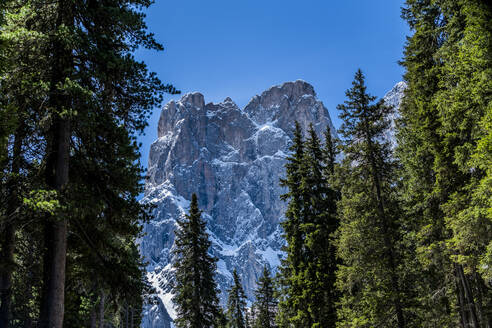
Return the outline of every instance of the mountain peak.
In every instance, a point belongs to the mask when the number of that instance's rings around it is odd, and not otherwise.
[[[199,92],[190,92],[192,93],[187,93],[183,95],[179,102],[185,104],[190,104],[190,105],[195,107],[202,108],[205,106],[204,95]]]
[[[273,123],[277,126],[290,134],[294,130],[294,121],[299,121],[303,129],[307,130],[310,122],[324,126],[328,125],[334,131],[335,131],[327,110],[322,103],[317,99],[316,94],[312,85],[302,80],[296,80],[273,86],[260,94],[252,98],[243,111],[257,124],[261,125]]]
[[[143,328],[166,327],[165,323],[157,321],[165,317],[167,324],[175,315],[172,299],[172,264],[175,259],[172,252],[176,222],[188,209],[191,194],[196,193],[206,222],[212,244],[211,251],[219,260],[217,264],[217,280],[220,290],[224,292],[230,286],[233,268],[237,269],[243,280],[246,296],[252,302],[257,278],[266,264],[273,272],[281,261],[283,241],[279,223],[284,215],[286,203],[279,199],[286,192],[279,184],[279,179],[285,175],[284,167],[292,138],[295,120],[299,122],[304,130],[313,122],[316,133],[321,136],[328,125],[335,134],[328,111],[316,97],[313,86],[304,81],[299,80],[274,86],[257,96],[242,110],[228,97],[221,102],[204,104],[204,96],[200,93],[188,93],[178,101],[171,101],[163,107],[158,129],[158,138],[151,146],[144,201],[156,205],[153,211],[153,219],[144,225],[145,237],[141,240],[140,247],[148,264],[148,277],[157,291],[161,306],[149,307],[145,315]]]
[[[297,79],[299,80],[285,82],[281,84],[273,86],[268,89],[262,93],[260,97],[269,97],[279,95],[295,98],[301,97],[304,95],[308,95],[317,96],[312,85],[303,80]]]

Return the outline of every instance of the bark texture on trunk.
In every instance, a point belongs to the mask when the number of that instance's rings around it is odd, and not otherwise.
[[[53,53],[50,89],[49,107],[52,111],[53,122],[49,130],[46,167],[46,181],[49,188],[57,191],[59,197],[63,201],[63,193],[69,181],[69,159],[71,132],[71,127],[69,114],[65,112],[71,108],[72,102],[66,91],[60,89],[60,85],[64,84],[66,80],[70,78],[73,70],[73,60],[71,50],[64,40],[60,40],[61,36],[54,34],[52,42],[52,49]],[[45,225],[45,246],[43,284],[41,303],[40,328],[62,328],[64,316],[66,258],[67,244],[67,216],[63,211],[57,211],[55,215],[47,215]],[[71,31],[74,24],[72,8],[73,2],[65,0],[59,0],[57,10],[56,30],[62,27]]]
[[[466,301],[464,310],[466,311],[469,317],[470,327],[479,328],[479,326],[474,298],[469,282],[468,278],[465,274],[461,265],[457,264],[456,267],[458,271],[459,280],[462,285],[464,296],[465,301]]]
[[[19,174],[21,169],[22,155],[22,148],[26,132],[24,123],[21,121],[15,132],[14,138],[12,158],[11,176],[9,178],[7,189],[7,200],[6,223],[5,229],[1,237],[2,248],[1,257],[5,267],[1,270],[0,277],[0,327],[5,328],[9,326],[11,314],[12,292],[12,276],[15,266],[14,251],[15,253],[16,212],[19,205],[19,199],[17,183]]]
[[[0,327],[8,327],[9,325],[11,308],[12,286],[12,275],[14,263],[15,230],[12,224],[8,224],[2,237],[3,241],[3,247],[1,255],[2,257],[2,261],[6,264],[2,271],[0,279],[1,284],[0,289]]]
[[[103,290],[102,290],[100,295],[99,310],[99,328],[104,328],[104,317],[105,299],[105,294]]]
[[[45,228],[45,244],[46,246],[44,260],[43,295],[41,305],[41,327],[52,328],[60,328],[63,326],[64,308],[64,298],[67,244],[67,221],[65,217],[52,217],[51,215],[46,219]],[[62,192],[65,186],[68,183],[69,123],[65,120],[59,124],[58,138],[55,143],[58,147],[56,152],[55,173],[54,179],[55,185],[55,190]]]

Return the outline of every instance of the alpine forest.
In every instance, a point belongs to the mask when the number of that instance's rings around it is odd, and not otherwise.
[[[147,16],[160,1],[144,0],[0,0],[0,328],[174,328],[492,328],[492,2],[484,0],[405,0],[400,15],[409,30],[398,64],[403,72],[398,106],[372,91],[372,70],[350,68],[351,84],[343,82],[345,94],[336,108],[338,129],[319,118],[324,107],[309,84],[299,80],[270,88],[241,109],[229,98],[220,103],[206,103],[200,93],[189,93],[166,104],[159,119],[157,141],[150,146],[148,170],[141,162],[144,136],[158,106],[182,92],[173,86],[185,81],[171,74],[176,84],[165,82],[140,55],[165,50],[149,27]],[[163,1],[167,7],[180,7],[181,3]],[[299,113],[282,111],[280,107],[299,109]],[[193,178],[185,178],[184,168],[189,168]],[[161,16],[171,20],[177,10]],[[247,207],[260,202],[263,210]],[[281,218],[273,223],[266,214]],[[229,204],[224,212],[218,202]],[[170,49],[178,38],[170,38]],[[227,146],[215,149],[219,141]],[[278,173],[274,163],[282,163]]]

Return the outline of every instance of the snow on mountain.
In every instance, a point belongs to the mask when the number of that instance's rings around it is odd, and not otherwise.
[[[391,106],[396,109],[390,117],[389,116],[390,122],[390,128],[386,131],[385,136],[386,139],[391,141],[391,145],[393,149],[396,147],[396,139],[395,135],[396,127],[396,121],[399,117],[399,113],[398,110],[400,107],[404,92],[408,85],[403,81],[396,84],[383,98],[386,105]]]
[[[157,291],[157,304],[145,307],[142,328],[172,327],[171,319],[175,317],[171,291],[174,232],[177,226],[176,219],[187,213],[192,193],[196,192],[212,243],[211,253],[218,258],[216,278],[221,291],[220,300],[225,303],[227,290],[232,282],[232,272],[235,268],[241,277],[248,301],[252,301],[257,279],[266,264],[274,273],[281,262],[283,241],[279,223],[284,217],[286,203],[280,200],[280,195],[286,192],[279,185],[279,180],[284,174],[284,167],[291,142],[294,123],[297,119],[305,131],[311,122],[320,137],[328,125],[335,137],[336,133],[327,110],[317,98],[313,87],[304,81],[299,80],[272,87],[256,96],[242,110],[229,98],[218,104],[206,103],[201,93],[187,93],[178,101],[171,101],[163,107],[158,125],[158,138],[151,146],[145,195],[143,202],[154,204],[153,220],[144,226],[145,237],[140,240],[140,248],[147,261],[148,278]],[[399,83],[385,96],[386,103],[398,105],[405,86]]]

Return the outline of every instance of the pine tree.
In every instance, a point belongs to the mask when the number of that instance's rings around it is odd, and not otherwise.
[[[0,132],[1,136],[0,147],[1,182],[0,241],[0,326],[7,327],[14,316],[13,296],[19,294],[15,290],[18,281],[15,272],[19,267],[19,259],[23,259],[23,255],[16,253],[16,249],[26,249],[18,244],[18,236],[32,240],[37,229],[25,229],[19,232],[19,226],[24,226],[28,222],[33,222],[35,215],[26,211],[22,206],[23,198],[29,197],[29,193],[34,186],[39,186],[39,175],[33,163],[40,158],[39,153],[44,148],[40,142],[39,111],[47,92],[39,82],[45,75],[39,68],[46,65],[44,42],[35,31],[39,26],[35,23],[31,23],[31,28],[27,29],[25,25],[27,21],[36,17],[36,13],[26,10],[14,16],[7,8],[18,6],[18,1],[8,1],[1,4],[2,14],[8,14],[2,24],[2,31],[0,39],[0,57],[4,66],[0,68]],[[35,283],[25,276],[34,290]],[[33,266],[36,261],[27,261],[28,265]],[[35,250],[30,254],[38,254]],[[33,239],[33,245],[38,244]],[[25,306],[25,301],[19,303]]]
[[[342,295],[340,302],[338,327],[378,326],[383,327],[405,327],[406,321],[404,297],[402,293],[402,280],[403,272],[399,272],[400,255],[397,248],[401,240],[399,226],[399,209],[394,197],[395,169],[390,154],[390,147],[388,141],[382,141],[382,134],[388,126],[388,116],[392,109],[384,105],[382,100],[375,103],[376,97],[367,94],[363,73],[358,70],[352,83],[352,88],[346,91],[347,101],[337,107],[341,112],[340,118],[344,121],[339,131],[343,137],[343,151],[345,155],[342,168],[342,198],[339,205],[340,227],[338,232],[337,251],[342,263],[339,267],[337,285]]]
[[[226,314],[228,323],[227,326],[229,328],[246,328],[247,323],[246,318],[246,297],[239,277],[236,270],[234,268],[233,275],[233,284],[228,292],[227,309]]]
[[[175,248],[174,253],[178,258],[174,265],[175,269],[175,280],[173,288],[174,297],[173,301],[176,306],[177,316],[174,324],[178,327],[185,327],[198,328],[213,327],[220,312],[218,302],[218,290],[214,278],[216,267],[216,259],[209,254],[209,249],[211,245],[206,232],[206,224],[201,217],[201,212],[198,207],[198,200],[194,193],[191,200],[189,214],[185,218],[178,221],[179,229],[176,230]]]
[[[278,303],[275,296],[275,289],[273,281],[269,270],[265,265],[262,275],[259,279],[257,283],[258,287],[255,291],[255,295],[256,299],[252,307],[255,313],[253,328],[272,328],[276,327],[275,320],[276,315],[277,311],[277,307]]]
[[[32,244],[40,248],[31,252],[18,241],[15,247],[17,263],[14,271],[5,272],[14,282],[12,313],[29,313],[29,318],[16,316],[16,322],[28,325],[29,320],[39,318],[40,326],[58,327],[75,322],[79,325],[89,323],[85,308],[99,302],[94,295],[107,294],[106,300],[108,320],[115,323],[120,307],[141,308],[144,287],[143,265],[134,243],[141,232],[140,222],[148,219],[146,207],[136,201],[142,190],[143,171],[138,162],[139,154],[136,135],[143,131],[149,113],[161,100],[163,92],[176,92],[171,86],[164,86],[144,64],[136,61],[130,53],[140,46],[158,50],[162,48],[147,31],[141,10],[149,5],[148,1],[127,2],[20,1],[12,0],[5,10],[7,19],[2,27],[0,42],[5,45],[8,65],[1,71],[0,96],[2,109],[12,109],[15,123],[9,131],[9,140],[19,139],[21,156],[10,156],[8,166],[12,168],[13,158],[20,159],[22,176],[11,174],[16,177],[15,188],[2,187],[8,199],[18,198],[14,220],[4,220],[3,212],[0,224],[15,222],[15,235],[33,239]],[[32,282],[32,293],[38,295],[27,305],[18,297],[23,287],[22,281]],[[32,254],[44,258],[44,268],[37,272],[44,272],[43,280],[31,267]],[[2,238],[2,242],[12,246],[11,238]],[[2,320],[5,312],[3,306],[9,303],[2,301]],[[69,309],[70,314],[65,316],[64,308]],[[2,252],[9,249],[2,245]]]

